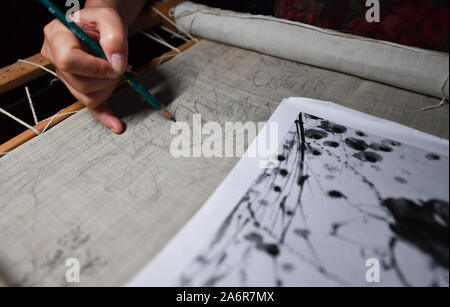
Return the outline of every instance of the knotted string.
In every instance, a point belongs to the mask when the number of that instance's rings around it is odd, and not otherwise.
[[[50,120],[42,131],[40,131],[34,127],[12,114],[0,107],[0,112],[10,118],[22,125],[31,130],[38,136],[48,130],[48,129],[56,118],[77,113],[78,111],[64,113],[60,113],[61,111],[51,117],[44,120],[45,121]],[[25,90],[26,94],[29,104],[33,117],[34,121],[36,125],[40,123],[38,120],[30,92],[28,87],[26,85]],[[39,64],[26,60],[19,59],[18,62],[20,62],[35,66],[51,74],[57,78],[56,73]],[[6,152],[0,152],[0,157],[1,157],[7,154]]]
[[[199,42],[199,40],[191,35],[185,30],[181,27],[175,23],[169,18],[166,16],[160,11],[154,7],[152,7],[153,11],[155,11],[159,16],[172,25],[177,29],[184,34],[189,38],[194,41]]]

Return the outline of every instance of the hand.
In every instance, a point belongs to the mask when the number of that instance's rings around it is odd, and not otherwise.
[[[83,46],[73,33],[69,30],[58,20],[54,20],[44,28],[45,40],[41,50],[42,55],[56,66],[56,72],[59,78],[67,87],[72,94],[89,109],[91,113],[107,127],[116,133],[122,133],[123,127],[121,120],[114,116],[110,109],[106,106],[106,102],[117,86],[120,80],[120,75],[128,68],[128,52],[127,27],[115,9],[108,7],[90,7],[79,11],[79,20],[78,24],[91,38],[100,43],[109,61],[91,55],[87,47]]]

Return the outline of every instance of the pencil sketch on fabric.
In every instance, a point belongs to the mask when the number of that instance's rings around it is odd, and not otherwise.
[[[17,148],[0,159],[0,273],[11,285],[68,285],[65,279],[65,259],[78,258],[81,265],[81,286],[98,285],[122,286],[157,254],[200,208],[234,167],[238,159],[183,158],[175,159],[169,151],[174,136],[169,133],[171,124],[141,101],[139,96],[128,86],[117,89],[110,102],[111,106],[127,125],[125,133],[119,136],[114,135],[83,110],[44,134]],[[193,114],[201,114],[204,121],[215,121],[222,125],[226,122],[266,122],[285,97],[299,96],[331,101],[380,117],[401,123],[428,133],[448,138],[448,107],[424,113],[419,109],[440,102],[434,98],[346,75],[206,40],[202,40],[196,45],[154,70],[144,74],[140,80],[168,109],[180,121],[192,124]]]

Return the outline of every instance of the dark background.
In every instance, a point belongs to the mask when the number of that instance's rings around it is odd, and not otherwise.
[[[0,68],[18,61],[17,59],[26,58],[39,52],[43,41],[43,34],[42,29],[52,18],[50,14],[35,0],[15,0],[11,1],[2,1],[0,17],[0,27],[3,40],[0,57]],[[244,12],[248,12],[268,15],[273,14],[273,0],[201,0],[196,2],[206,4],[212,6]],[[54,0],[54,2],[63,8],[66,0]],[[80,1],[83,8],[85,1]]]
[[[0,13],[0,22],[3,40],[0,57],[0,68],[15,62],[19,59],[23,59],[40,52],[43,41],[43,27],[52,20],[52,16],[35,0],[15,0],[11,1],[3,1]],[[47,75],[28,83],[29,88],[39,121],[47,118],[76,101],[76,100],[60,81],[55,81],[51,75]],[[168,51],[168,49],[140,35],[135,35],[130,40],[130,64],[134,67],[138,67]],[[34,125],[32,114],[23,87],[20,87],[0,95],[0,107],[17,116],[29,124]],[[273,13],[272,0],[200,0],[199,2],[212,6],[244,12],[248,12],[268,15]],[[0,144],[23,132],[26,128],[3,114],[0,114]],[[182,45],[183,41],[177,41],[169,36],[164,31],[158,33],[174,46]],[[66,0],[53,0],[64,12]],[[80,1],[81,8],[85,1]]]

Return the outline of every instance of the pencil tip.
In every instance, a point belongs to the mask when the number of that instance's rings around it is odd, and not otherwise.
[[[163,107],[160,112],[170,120],[176,122],[176,120],[174,116],[169,112],[168,111],[165,107]]]

